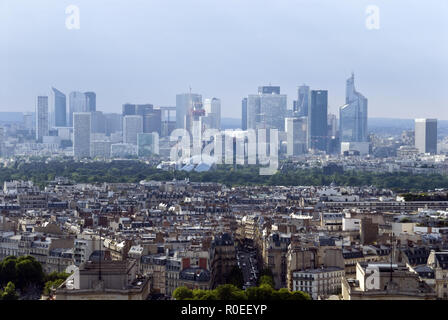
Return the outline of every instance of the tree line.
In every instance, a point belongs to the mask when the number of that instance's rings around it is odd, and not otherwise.
[[[8,256],[0,262],[0,300],[17,300],[20,296],[37,295],[43,294],[46,295],[50,295],[52,289],[54,289],[63,283],[69,274],[62,272],[55,272],[48,274],[44,273],[42,266],[34,257],[28,255],[19,257],[13,256]]]
[[[433,190],[437,188],[448,188],[448,176],[439,174],[415,174],[403,172],[391,173],[355,171],[347,171],[342,173],[324,174],[321,168],[287,168],[279,170],[276,174],[269,176],[259,175],[259,166],[244,166],[218,165],[213,169],[207,172],[164,171],[140,161],[126,160],[116,160],[108,162],[78,162],[71,160],[37,160],[33,161],[17,161],[12,165],[5,167],[0,166],[0,183],[12,180],[30,180],[42,188],[56,177],[61,176],[71,179],[77,183],[137,183],[144,180],[168,181],[174,179],[182,180],[188,178],[194,182],[212,182],[221,183],[231,186],[239,186],[263,185],[272,186],[276,185],[291,186],[327,186],[333,183],[340,186],[374,186],[378,188],[386,188],[401,192],[415,192]]]
[[[264,301],[277,300],[311,300],[310,294],[300,291],[289,291],[285,287],[275,291],[272,277],[263,274],[260,279],[259,285],[255,287],[250,287],[245,290],[243,290],[232,284],[219,285],[216,289],[211,290],[191,289],[184,286],[175,289],[173,293],[173,298],[177,300],[260,300]]]

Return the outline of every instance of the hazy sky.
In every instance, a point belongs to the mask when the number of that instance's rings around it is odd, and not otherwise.
[[[345,81],[354,70],[356,88],[369,99],[369,117],[435,117],[448,120],[448,1],[440,0],[233,0],[0,0],[0,111],[33,111],[37,94],[48,94],[51,85],[66,93],[76,90],[97,92],[97,109],[108,112],[120,112],[122,103],[152,103],[156,105],[175,105],[175,93],[188,92],[188,87],[206,97],[219,97],[222,101],[222,116],[240,118],[242,97],[256,92],[259,85],[280,85],[282,92],[288,94],[288,108],[297,95],[296,86],[306,83],[314,89],[329,89],[329,110],[335,112],[345,99]],[[365,25],[367,5],[376,5],[380,11],[380,30],[368,30]],[[66,8],[71,4],[80,8],[80,30],[66,29]]]

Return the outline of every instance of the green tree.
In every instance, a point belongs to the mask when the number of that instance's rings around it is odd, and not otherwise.
[[[262,277],[261,275],[259,282],[260,286],[263,285],[267,285],[271,287],[272,288],[274,288],[274,282],[272,277],[267,275],[263,275]]]
[[[1,262],[0,267],[0,283],[1,281],[0,285],[3,285],[8,283],[9,282],[13,282],[14,284],[17,280],[17,273],[16,266],[17,258],[14,256],[8,256]]]
[[[51,281],[47,281],[45,284],[43,292],[44,295],[49,296],[53,290],[59,287],[65,280],[63,279],[58,279]]]
[[[246,300],[247,298],[244,291],[231,284],[226,284],[218,286],[215,290],[218,300]]]
[[[197,289],[193,290],[193,300],[218,300],[218,298],[215,291],[213,290],[206,290]]]
[[[263,284],[257,287],[251,287],[247,289],[246,288],[246,293],[248,300],[262,300],[267,301],[271,300],[273,291],[273,289],[270,285],[266,284]]]
[[[182,300],[193,299],[193,291],[190,289],[184,286],[183,286],[175,289],[173,293],[173,298],[176,300]]]
[[[11,282],[8,282],[4,290],[1,294],[1,300],[18,300],[19,297],[15,289],[15,287],[14,283],[10,281]]]
[[[44,273],[41,264],[37,261],[31,256],[23,256],[18,258],[16,264],[17,280],[17,286],[22,290],[32,285],[41,286],[44,280]]]

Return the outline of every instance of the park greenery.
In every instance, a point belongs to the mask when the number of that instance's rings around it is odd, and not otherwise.
[[[173,293],[174,299],[179,300],[261,300],[265,301],[274,300],[311,300],[310,296],[305,292],[297,291],[292,292],[285,288],[277,290],[273,289],[273,282],[272,277],[265,275],[260,278],[260,284],[256,287],[251,287],[243,290],[232,284],[228,284],[220,285],[216,288],[212,290],[190,289],[184,286],[177,288]]]
[[[43,291],[44,295],[49,295],[51,289],[55,288],[64,282],[69,274],[63,272],[59,273],[55,272],[49,274],[45,274],[40,263],[33,257],[28,255],[19,257],[9,256],[0,261],[0,299],[5,300],[15,300],[19,299],[19,296],[25,296],[31,293],[40,293]]]
[[[407,201],[448,201],[448,193],[437,193],[433,194],[423,193],[407,193],[402,195],[406,202]]]
[[[39,160],[33,161],[16,161],[8,166],[0,166],[0,183],[12,180],[30,180],[42,188],[56,177],[66,177],[77,183],[137,183],[143,180],[168,181],[173,179],[182,180],[187,178],[194,182],[212,182],[221,183],[231,186],[275,185],[292,186],[327,186],[333,183],[339,186],[374,186],[378,188],[388,188],[400,192],[416,192],[432,190],[439,188],[448,188],[448,176],[439,174],[415,174],[403,172],[399,173],[366,172],[362,171],[346,171],[342,173],[324,174],[322,168],[288,168],[280,169],[275,175],[260,175],[258,166],[245,166],[219,165],[207,172],[163,171],[138,160],[116,160],[108,162],[95,161],[87,162],[78,162],[71,160]]]

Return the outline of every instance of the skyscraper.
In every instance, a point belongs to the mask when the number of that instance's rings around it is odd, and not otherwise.
[[[176,128],[180,128],[187,129],[188,123],[190,122],[188,118],[190,113],[195,107],[195,105],[200,104],[202,105],[202,97],[200,94],[190,93],[186,93],[182,94],[176,94]]]
[[[135,115],[131,115],[129,116],[125,116],[123,119],[123,141],[126,145],[127,144],[137,145],[137,137],[139,133],[143,133],[143,119],[141,116]]]
[[[82,158],[86,158],[90,157],[91,119],[91,112],[74,112],[73,115],[73,138],[74,136],[73,145],[73,153],[74,157],[78,159]]]
[[[87,100],[85,94],[81,92],[71,92],[69,95],[69,126],[73,126],[73,113],[76,112],[80,113],[81,112],[90,112],[87,108]]]
[[[53,87],[51,89],[51,99],[49,115],[50,119],[50,128],[57,127],[64,127],[67,125],[66,116],[67,118],[66,99],[66,95],[60,91]]]
[[[142,118],[143,118],[143,132],[146,133],[151,133],[156,132],[160,135],[161,134],[162,124],[162,113],[160,109],[152,109],[150,113],[145,114]]]
[[[247,130],[247,98],[243,98],[242,101],[242,130]]]
[[[23,117],[24,127],[24,128],[30,132],[32,132],[34,126],[33,123],[33,117],[32,113],[24,113]]]
[[[95,112],[96,110],[96,96],[95,92],[86,92],[84,93],[86,100],[86,112]]]
[[[317,150],[326,151],[327,147],[328,131],[328,124],[327,120],[328,108],[328,90],[311,90],[311,99],[309,107],[308,115],[309,131],[310,147]]]
[[[162,137],[169,136],[171,133],[176,127],[176,107],[174,106],[162,106],[160,107],[161,115],[161,122],[162,120],[161,129],[161,135]]]
[[[340,124],[339,128],[340,132],[340,142],[368,142],[368,129],[367,125],[368,113],[368,100],[360,93],[355,90],[354,81],[354,73],[347,81],[346,86],[346,104],[340,108]]]
[[[38,96],[37,98],[36,109],[36,139],[38,142],[42,142],[44,136],[48,136],[49,130],[48,106],[48,96]]]
[[[139,157],[149,157],[155,154],[159,154],[159,135],[156,133],[140,133],[137,135],[138,147],[137,152]]]
[[[122,116],[124,117],[130,115],[136,115],[136,105],[134,104],[127,103],[122,105]]]
[[[135,115],[146,116],[144,115],[150,114],[152,113],[154,109],[152,104],[137,104],[139,105],[135,105]]]
[[[102,111],[92,111],[91,114],[91,132],[94,133],[106,133],[106,119]]]
[[[307,138],[307,117],[298,117],[296,118],[285,118],[285,131],[287,135],[287,155],[292,156],[302,154],[306,152]]]
[[[123,118],[121,114],[115,113],[107,113],[109,114],[104,114],[105,120],[105,132],[107,136],[111,136],[112,133],[121,132],[123,127]]]
[[[424,153],[437,154],[437,119],[415,119],[415,146],[419,151],[420,153]]]
[[[283,131],[284,127],[287,108],[287,96],[283,94],[280,94],[280,87],[276,86],[262,86],[258,88],[258,94],[249,95],[247,99],[247,129],[255,129],[262,128],[269,129],[274,128]]]
[[[308,116],[309,105],[310,101],[310,90],[309,86],[303,85],[298,88],[298,99],[296,102],[296,106],[293,112],[297,112],[298,117]]]
[[[216,129],[220,130],[221,126],[221,103],[220,99],[214,98],[210,99],[205,99],[204,102],[204,109],[206,113],[206,116],[210,118],[210,127]]]

